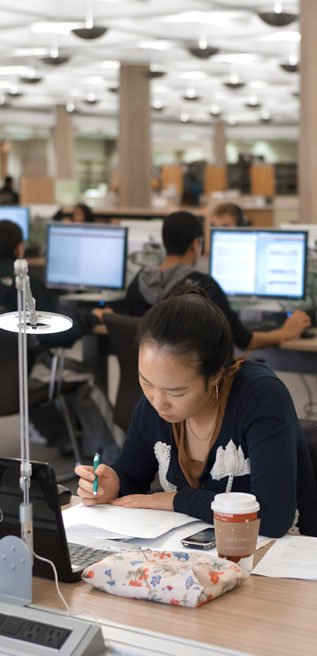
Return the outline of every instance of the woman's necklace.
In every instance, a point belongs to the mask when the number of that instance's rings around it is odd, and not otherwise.
[[[203,442],[209,440],[214,430],[216,424],[217,416],[217,414],[209,432],[206,437],[202,437],[198,436],[192,428],[191,426],[188,417],[186,420],[186,424],[190,432],[194,438],[198,440]]]

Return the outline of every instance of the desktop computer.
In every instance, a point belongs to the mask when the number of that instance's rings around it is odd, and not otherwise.
[[[125,288],[127,244],[127,228],[115,226],[88,224],[64,223],[57,222],[48,224],[47,229],[46,274],[46,287],[74,291],[122,290]]]

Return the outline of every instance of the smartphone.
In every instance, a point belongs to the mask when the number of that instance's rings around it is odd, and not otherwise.
[[[211,549],[216,546],[215,536],[215,532],[213,528],[208,528],[193,534],[181,540],[183,546],[191,548],[202,549]]]

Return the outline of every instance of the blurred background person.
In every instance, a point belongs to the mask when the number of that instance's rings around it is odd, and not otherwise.
[[[13,185],[13,180],[11,176],[8,175],[4,177],[3,185],[0,189],[0,205],[6,206],[17,205],[19,204],[19,194],[14,190]]]
[[[251,223],[244,213],[242,209],[239,205],[229,202],[220,204],[215,207],[212,212],[210,221],[212,226],[221,228],[224,227],[246,227],[251,225]]]

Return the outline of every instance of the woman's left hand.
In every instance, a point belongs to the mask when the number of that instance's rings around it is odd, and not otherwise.
[[[121,506],[128,508],[136,508],[153,509],[174,511],[173,502],[176,492],[156,492],[158,493],[146,494],[132,494],[118,498],[110,502],[112,505]]]

